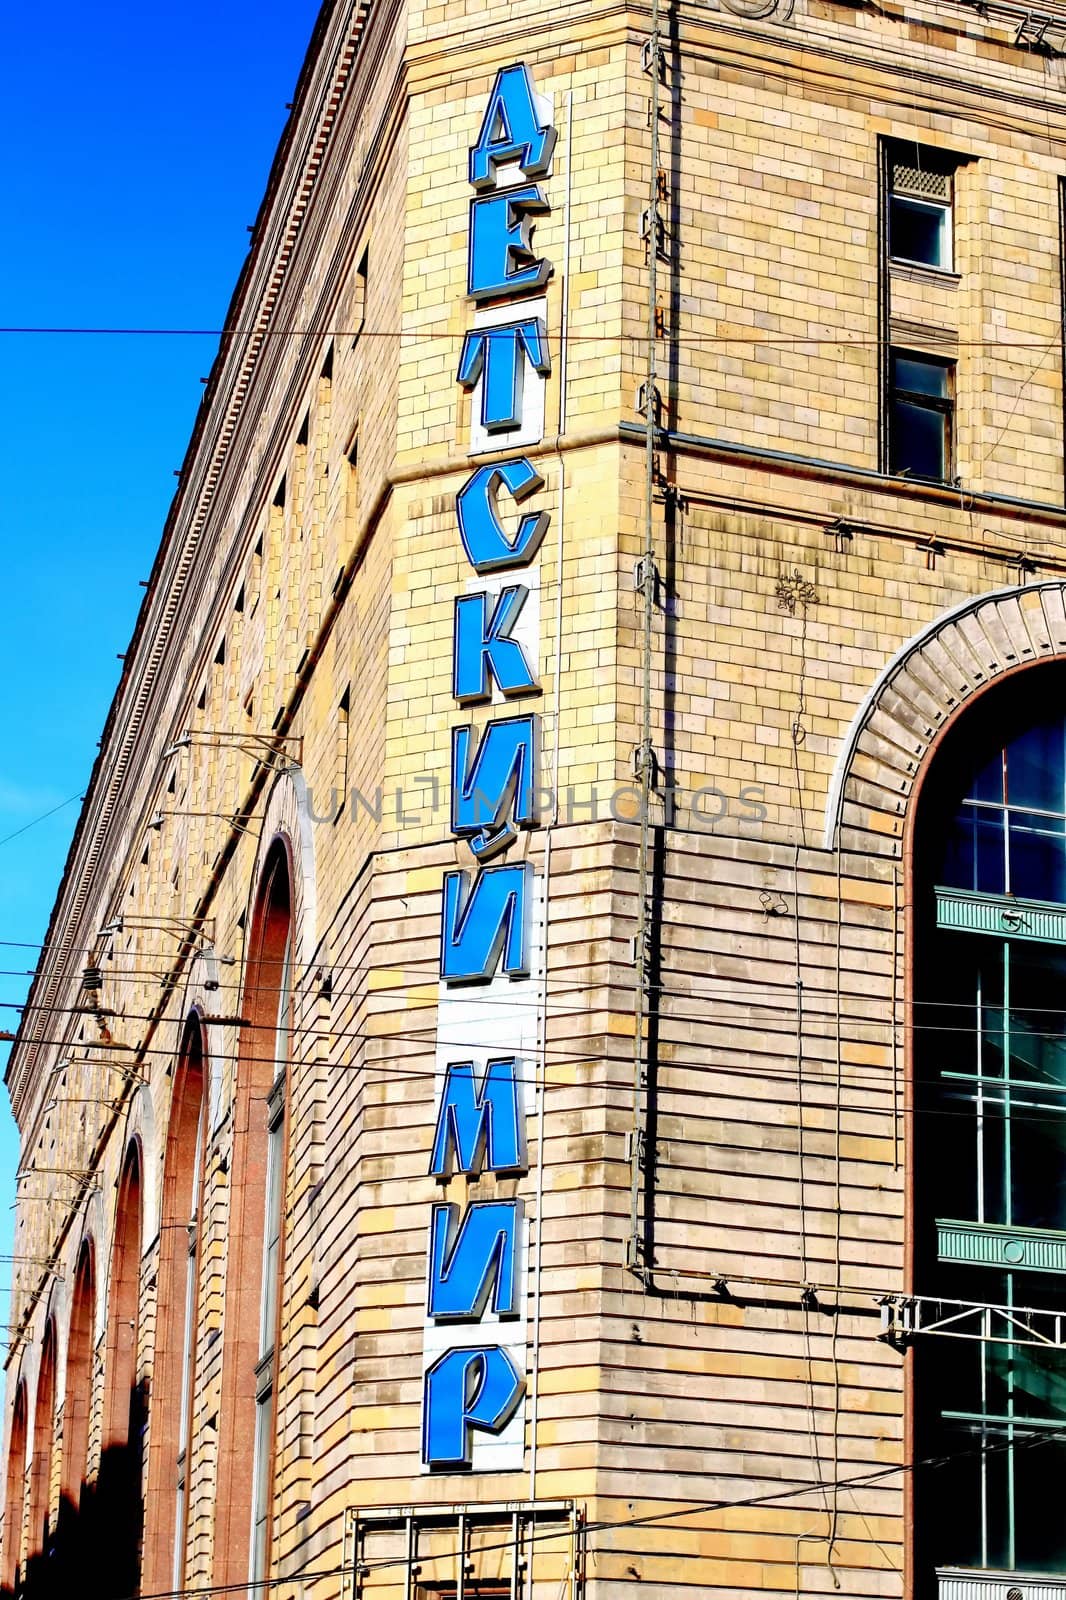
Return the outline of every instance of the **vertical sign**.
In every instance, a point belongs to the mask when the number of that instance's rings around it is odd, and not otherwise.
[[[453,695],[471,718],[451,731],[451,829],[470,851],[470,866],[444,874],[436,1062],[439,1093],[429,1172],[443,1181],[455,1174],[517,1176],[527,1171],[525,1085],[535,1071],[538,978],[543,956],[543,887],[528,862],[510,858],[520,831],[536,824],[541,719],[521,703],[539,693],[539,583],[534,563],[550,517],[537,503],[543,479],[522,453],[475,469],[456,497],[457,530],[472,576],[454,606]],[[550,370],[544,289],[552,269],[531,242],[534,222],[551,208],[538,180],[550,172],[555,135],[548,103],[536,94],[529,68],[517,63],[498,72],[469,161],[468,295],[476,309],[460,353],[456,381],[471,393],[471,455],[524,449],[543,437],[545,383]],[[526,1231],[520,1198],[434,1204],[428,1224],[421,1460],[428,1471],[521,1467],[524,1447]],[[506,702],[513,710],[490,720],[485,711]]]

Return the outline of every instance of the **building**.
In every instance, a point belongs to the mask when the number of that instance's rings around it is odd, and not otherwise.
[[[283,1600],[665,1600],[680,1593],[1049,1600],[1064,1594],[1066,1182],[1066,494],[1063,379],[1066,12],[992,0],[674,0],[646,6],[336,3],[323,7],[109,719],[6,1080],[22,1134],[0,1583],[7,1595],[272,1594]]]

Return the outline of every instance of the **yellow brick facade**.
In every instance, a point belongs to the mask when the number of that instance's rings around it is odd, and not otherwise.
[[[290,841],[295,955],[268,1594],[312,1600],[454,1594],[459,1506],[508,1508],[469,1530],[470,1575],[529,1596],[909,1595],[907,1357],[881,1335],[881,1299],[907,1292],[907,829],[922,764],[956,710],[997,675],[1066,653],[1061,211],[1066,152],[1061,54],[1030,48],[1013,12],[948,0],[876,7],[825,0],[662,5],[661,260],[653,538],[660,578],[651,636],[656,981],[649,1035],[654,1150],[640,1182],[649,1253],[634,1273],[630,1234],[637,849],[632,754],[641,741],[642,615],[633,575],[645,542],[645,435],[637,398],[647,365],[648,6],[374,4],[326,5],[229,322],[245,330],[220,351],[113,709],[7,1080],[24,1143],[18,1207],[6,1437],[24,1384],[29,1440],[8,1481],[4,1572],[52,1594],[23,1484],[45,1449],[51,1534],[61,1497],[68,1330],[81,1243],[96,1250],[88,1477],[99,1471],[107,1383],[109,1266],[118,1184],[131,1138],[143,1153],[143,1227],[136,1359],[151,1457],[163,1166],[175,1061],[189,1011],[200,1008],[210,1069],[197,1277],[183,1589],[219,1592],[219,1427],[224,1418],[237,1095],[250,931],[271,841]],[[515,848],[547,882],[546,954],[527,1174],[431,1177],[442,875],[470,861],[448,824],[450,731],[469,717],[452,695],[453,603],[476,585],[457,536],[455,497],[470,473],[471,398],[456,382],[467,300],[468,158],[496,72],[525,61],[559,131],[534,248],[554,265],[544,295],[552,358],[542,441],[528,449],[551,521],[536,561],[542,816]],[[517,1195],[530,1216],[524,1456],[516,1469],[433,1475],[420,1469],[427,1224],[434,1203]],[[888,341],[954,357],[954,482],[923,485],[885,470],[883,368]],[[880,151],[893,138],[956,154],[954,272],[900,268],[881,249]],[[48,1319],[58,1342],[52,1445],[33,1420]],[[386,1509],[421,1511],[420,1575],[407,1586],[407,1527]],[[524,1579],[514,1580],[513,1515],[526,1504]],[[88,1009],[82,967],[101,966],[100,1018]]]

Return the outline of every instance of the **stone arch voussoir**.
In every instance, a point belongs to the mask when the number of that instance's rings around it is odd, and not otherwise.
[[[1066,582],[1056,579],[1003,589],[967,601],[949,611],[909,641],[881,673],[853,721],[836,764],[826,809],[825,844],[897,860],[902,858],[908,805],[925,763],[944,729],[965,705],[997,679],[1030,663],[1066,658]]]

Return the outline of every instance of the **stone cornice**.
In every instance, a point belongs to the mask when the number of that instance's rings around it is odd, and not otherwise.
[[[370,13],[369,0],[349,0],[348,4],[327,3],[319,19],[254,230],[251,251],[226,315],[225,332],[181,472],[181,478],[105,729],[56,900],[22,1026],[5,1074],[16,1118],[22,1120],[41,1051],[56,1031],[54,1006],[84,960],[95,929],[91,918],[103,885],[101,867],[112,852],[122,806],[160,732],[150,714],[167,669],[175,666],[172,642],[188,615],[190,593],[208,566],[205,535],[218,512],[220,486],[236,458],[238,469],[230,474],[230,494],[245,464],[238,446],[243,427],[254,426],[249,398],[280,358],[281,343],[271,325],[294,264],[314,189],[353,74]]]

